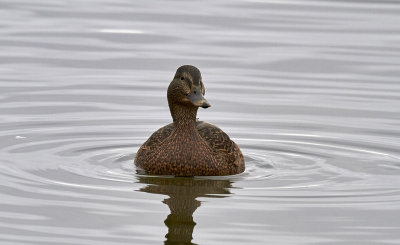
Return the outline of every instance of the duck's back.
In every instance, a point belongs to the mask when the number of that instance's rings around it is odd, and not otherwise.
[[[215,151],[217,160],[221,162],[225,162],[224,167],[228,168],[229,174],[237,174],[243,172],[245,168],[243,155],[236,143],[232,141],[228,135],[216,126],[205,122],[200,121],[196,123],[196,127],[199,133],[204,140],[208,143],[211,148]]]

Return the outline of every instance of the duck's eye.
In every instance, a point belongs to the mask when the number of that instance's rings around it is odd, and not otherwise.
[[[183,76],[179,79],[184,80],[184,77]]]

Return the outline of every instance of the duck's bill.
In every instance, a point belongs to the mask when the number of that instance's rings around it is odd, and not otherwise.
[[[200,91],[193,91],[187,95],[187,97],[192,104],[197,107],[207,108],[211,106],[211,104],[205,99]]]

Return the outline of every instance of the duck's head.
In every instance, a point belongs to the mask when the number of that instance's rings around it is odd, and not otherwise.
[[[201,75],[200,71],[196,67],[189,65],[185,65],[178,68],[174,77],[168,88],[167,96],[170,106],[174,104],[185,105],[191,107],[198,107],[207,108],[211,106],[209,102],[204,98],[205,93],[205,89],[203,84]]]

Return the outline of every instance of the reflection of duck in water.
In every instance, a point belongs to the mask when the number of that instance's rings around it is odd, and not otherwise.
[[[243,172],[245,168],[243,156],[237,145],[219,128],[211,124],[204,122],[196,121],[198,107],[208,108],[210,105],[204,97],[205,91],[200,72],[197,68],[193,66],[185,65],[180,67],[176,72],[175,76],[168,88],[167,94],[170,111],[173,119],[173,123],[166,125],[158,130],[141,146],[136,155],[135,164],[141,168],[152,174],[160,174],[180,176],[211,175],[226,175],[237,174]]]
[[[163,178],[143,176],[139,176],[138,179],[140,183],[146,183],[148,185],[138,191],[151,193],[168,195],[170,197],[163,201],[169,208],[171,212],[168,216],[164,223],[168,228],[168,234],[165,236],[167,239],[164,244],[191,244],[193,229],[196,224],[193,219],[193,213],[202,203],[195,198],[202,197],[225,197],[223,196],[214,196],[211,194],[230,194],[229,189],[231,186],[231,181],[227,180],[202,179],[190,178]]]

